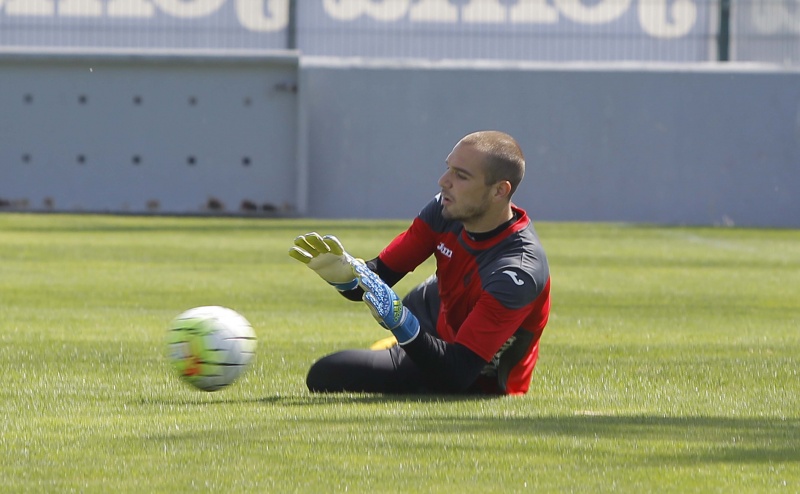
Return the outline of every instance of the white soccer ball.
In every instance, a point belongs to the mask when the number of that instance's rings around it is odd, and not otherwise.
[[[255,353],[257,342],[256,335],[249,322],[236,311],[224,307],[214,306],[204,306],[188,310],[174,318],[169,326],[167,334],[167,354],[172,367],[183,381],[204,391],[214,391],[231,384],[242,374],[249,365]]]

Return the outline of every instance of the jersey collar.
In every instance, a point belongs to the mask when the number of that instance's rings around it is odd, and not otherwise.
[[[463,227],[460,236],[463,242],[470,248],[478,250],[483,250],[491,247],[497,244],[512,234],[522,230],[527,227],[529,223],[529,219],[526,212],[522,209],[517,207],[513,204],[511,204],[512,211],[517,219],[511,225],[485,240],[473,240]]]

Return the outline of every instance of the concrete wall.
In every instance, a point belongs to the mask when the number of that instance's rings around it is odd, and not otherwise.
[[[297,91],[298,54],[264,55],[230,53],[182,56],[172,54],[98,53],[66,53],[5,55],[0,58],[0,208],[53,211],[101,211],[142,213],[232,213],[260,211],[303,212],[305,208],[304,144],[298,140],[306,134],[299,130],[301,114]]]
[[[529,171],[514,200],[539,220],[647,222],[669,224],[800,227],[800,72],[738,65],[610,65],[382,62],[287,56],[268,57],[230,53],[205,56],[96,54],[8,55],[0,56],[0,210],[98,211],[168,213],[262,213],[330,218],[411,218],[436,192],[446,155],[461,136],[478,129],[501,129],[517,137],[526,154]]]
[[[446,155],[461,136],[478,129],[499,129],[514,135],[523,147],[528,163],[526,179],[514,199],[540,220],[644,222],[699,225],[722,224],[761,226],[800,227],[800,72],[738,66],[652,66],[488,65],[480,68],[442,63],[425,67],[397,64],[336,62],[326,59],[304,59],[301,64],[301,89],[305,94],[308,114],[309,170],[309,215],[323,217],[410,218],[435,193]]]

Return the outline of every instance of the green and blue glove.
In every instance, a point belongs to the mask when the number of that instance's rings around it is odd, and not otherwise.
[[[340,291],[347,291],[356,288],[358,284],[352,265],[355,259],[346,252],[341,243],[335,236],[329,235],[322,237],[314,231],[294,238],[294,246],[288,251],[291,257],[305,264],[327,282]]]
[[[398,296],[379,276],[369,269],[363,261],[357,259],[353,264],[353,271],[357,278],[358,285],[362,287],[364,291],[363,300],[370,310],[373,316],[380,325],[391,331],[400,345],[408,344],[416,338],[420,330],[420,325],[416,317],[404,306]]]

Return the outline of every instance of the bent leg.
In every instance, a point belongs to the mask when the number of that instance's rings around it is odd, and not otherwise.
[[[425,392],[424,376],[399,345],[387,350],[345,350],[324,357],[313,364],[309,371],[306,381],[309,390],[313,392],[358,392],[407,394]]]

